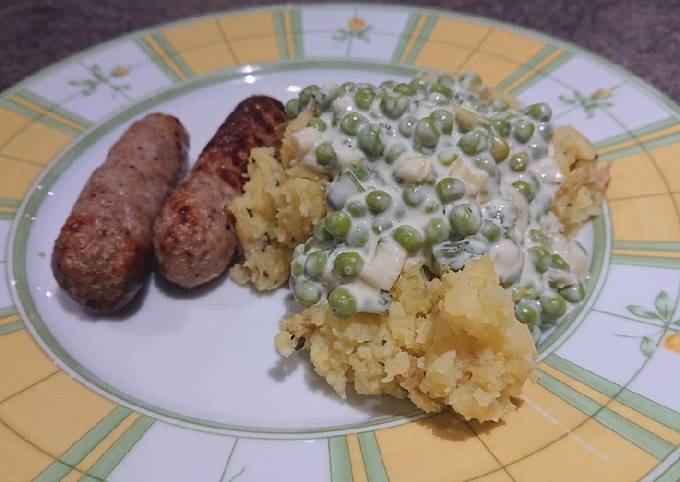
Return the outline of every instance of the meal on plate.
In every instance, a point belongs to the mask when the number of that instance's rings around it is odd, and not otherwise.
[[[569,126],[552,127],[550,106],[540,102],[524,108],[486,88],[477,75],[468,72],[459,77],[418,77],[405,84],[387,80],[379,86],[350,82],[307,87],[285,105],[265,96],[252,97],[238,105],[203,151],[192,169],[163,204],[175,176],[162,177],[162,192],[150,188],[151,179],[143,178],[137,189],[119,190],[110,178],[108,189],[117,193],[116,203],[100,202],[91,211],[105,221],[118,212],[136,212],[142,188],[150,199],[136,220],[145,234],[127,250],[137,254],[136,271],[121,278],[116,243],[96,259],[80,259],[84,244],[70,246],[73,269],[66,271],[64,242],[81,226],[74,216],[82,209],[100,170],[111,164],[122,144],[136,145],[129,138],[137,122],[112,149],[108,160],[90,179],[55,245],[53,265],[58,282],[87,307],[107,311],[121,307],[140,288],[153,246],[160,273],[186,289],[210,281],[225,271],[238,245],[241,253],[230,274],[235,281],[265,291],[289,284],[293,296],[304,309],[285,317],[275,338],[275,346],[284,357],[306,348],[314,368],[342,398],[350,385],[359,394],[407,397],[424,411],[435,412],[450,407],[467,419],[496,420],[514,408],[526,380],[532,378],[536,357],[535,341],[585,298],[589,263],[587,252],[573,237],[583,223],[599,213],[610,175],[586,138]],[[129,149],[129,163],[157,161],[159,166],[179,156],[164,144],[162,131],[156,139],[146,139],[147,158]],[[119,294],[116,303],[101,303],[113,283],[93,283],[100,272],[112,272]],[[104,242],[103,222],[95,221],[95,227],[83,233],[82,243]],[[174,149],[186,153],[186,134],[178,135]]]

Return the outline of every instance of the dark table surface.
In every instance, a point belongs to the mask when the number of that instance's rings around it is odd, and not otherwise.
[[[414,4],[440,7],[505,20],[571,41],[622,65],[654,85],[676,101],[680,99],[680,1],[552,0],[511,1],[499,0],[413,0]],[[4,46],[0,64],[0,90],[5,89],[30,74],[70,54],[130,31],[188,16],[227,9],[271,3],[257,0],[1,0],[0,5],[0,45]]]

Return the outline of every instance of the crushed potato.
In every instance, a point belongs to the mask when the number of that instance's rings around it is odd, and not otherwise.
[[[326,177],[301,165],[290,165],[291,155],[287,140],[290,133],[305,125],[308,120],[301,117],[288,126],[281,151],[281,160],[277,159],[273,148],[256,148],[251,150],[251,160],[248,167],[249,180],[244,189],[244,194],[232,202],[230,208],[236,220],[236,230],[245,259],[233,268],[231,274],[233,279],[240,284],[252,283],[257,290],[269,290],[279,287],[288,280],[291,255],[295,246],[306,241],[311,234],[315,221],[325,215],[326,210],[325,193]]]
[[[609,169],[606,163],[598,160],[594,147],[584,136],[571,126],[560,126],[555,129],[553,140],[555,152],[555,158],[566,178],[559,189],[551,210],[556,214],[564,226],[566,235],[573,234],[591,217],[598,216],[601,212],[601,204],[604,199],[609,181]]]
[[[282,323],[274,342],[280,353],[287,356],[302,345],[310,351],[310,358],[315,369],[341,397],[345,398],[347,384],[352,383],[357,393],[371,395],[386,394],[401,398],[407,397],[417,406],[427,412],[438,412],[448,406],[468,419],[496,420],[515,408],[512,398],[519,396],[526,379],[532,375],[537,355],[531,334],[526,326],[515,319],[513,302],[509,293],[501,287],[490,258],[485,256],[467,263],[462,271],[445,273],[441,278],[428,281],[417,266],[405,272],[391,290],[394,301],[388,315],[362,313],[345,320],[335,318],[326,304],[313,306],[299,313],[289,315]]]

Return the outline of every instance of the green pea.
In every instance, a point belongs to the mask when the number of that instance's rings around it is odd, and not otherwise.
[[[436,189],[439,199],[444,203],[449,203],[462,198],[465,194],[465,186],[463,182],[458,179],[449,177],[440,180],[436,185]]]
[[[544,273],[551,267],[552,261],[551,252],[550,254],[549,250],[542,246],[532,246],[528,251],[533,262],[535,266],[537,272]]]
[[[323,273],[325,268],[327,256],[325,252],[321,251],[315,251],[308,256],[305,263],[305,271],[307,275],[313,278],[319,278]]]
[[[502,99],[496,99],[491,103],[491,107],[493,111],[500,112],[505,111],[509,109],[509,103],[506,101]]]
[[[315,241],[319,243],[324,243],[329,241],[333,239],[332,235],[325,229],[325,221],[322,219],[317,222],[314,226],[312,236]]]
[[[432,201],[427,204],[425,209],[427,213],[432,213],[439,210],[441,207],[441,205],[435,201]]]
[[[536,103],[531,105],[524,109],[524,113],[528,115],[534,119],[538,121],[545,122],[549,121],[552,115],[552,111],[548,104],[544,103]]]
[[[323,111],[327,111],[330,107],[333,101],[339,97],[343,93],[343,89],[338,86],[333,86],[328,91],[320,90],[316,97],[318,101],[318,105],[319,109]]]
[[[524,120],[519,120],[514,124],[513,128],[514,136],[517,141],[521,143],[525,143],[531,138],[533,134],[535,129],[534,124],[528,121]]]
[[[475,165],[480,169],[488,173],[491,177],[496,178],[500,175],[495,161],[488,158],[484,157],[482,158],[477,158],[473,161]]]
[[[414,253],[421,247],[423,240],[419,231],[413,227],[408,225],[401,225],[394,230],[392,234],[395,241],[401,245],[404,249],[410,253]]]
[[[417,121],[413,116],[408,115],[402,118],[398,125],[398,129],[401,135],[408,138],[411,137],[416,127]]]
[[[558,293],[550,291],[545,291],[539,298],[542,312],[548,320],[552,321],[562,316],[566,312],[567,306],[565,299]]]
[[[464,134],[459,140],[458,145],[465,153],[469,155],[473,155],[479,152],[483,149],[482,142],[482,134],[477,131],[471,131]]]
[[[352,135],[356,135],[359,129],[362,125],[366,123],[366,119],[361,115],[354,112],[350,112],[344,116],[340,124],[340,128],[345,134]]]
[[[373,88],[368,86],[364,86],[358,88],[355,93],[354,100],[358,108],[362,110],[368,110],[370,107],[375,97],[375,92]]]
[[[496,162],[500,162],[507,158],[509,151],[509,145],[507,141],[501,137],[493,136],[490,143],[490,153]]]
[[[433,148],[437,145],[440,135],[437,129],[434,121],[430,118],[425,118],[418,121],[415,128],[415,139],[417,143],[425,147]]]
[[[342,88],[345,93],[350,94],[356,91],[357,86],[355,82],[348,81],[343,83],[340,87]]]
[[[406,147],[403,144],[397,143],[390,145],[385,155],[385,159],[387,163],[392,163],[402,155],[406,151]]]
[[[354,279],[359,276],[360,273],[363,266],[363,261],[362,256],[355,252],[345,252],[336,256],[333,267],[333,272],[339,279],[344,280]]]
[[[429,91],[432,93],[436,93],[443,94],[446,98],[450,99],[453,95],[453,93],[451,89],[445,85],[442,85],[444,84],[438,82],[438,83],[433,84]]]
[[[317,283],[306,279],[301,279],[296,282],[293,290],[293,294],[298,303],[304,306],[310,306],[315,304],[320,300],[321,294],[321,290]]]
[[[325,220],[325,227],[328,232],[335,237],[342,238],[348,234],[352,224],[350,217],[342,211],[337,211],[329,214]]]
[[[480,86],[482,83],[481,79],[477,73],[468,71],[470,72],[465,72],[459,77],[460,82],[464,84],[467,88],[476,87]]]
[[[452,209],[449,219],[454,232],[463,237],[472,235],[478,232],[481,226],[481,215],[478,208],[472,204],[465,203],[457,205]]]
[[[364,216],[367,212],[367,206],[363,202],[354,200],[348,203],[346,207],[348,212],[351,216],[356,218]]]
[[[355,247],[361,247],[365,246],[368,242],[370,234],[367,229],[363,226],[359,225],[352,228],[346,237],[346,241],[348,246]]]
[[[482,224],[481,229],[480,227],[480,232],[488,241],[493,242],[497,241],[500,237],[501,233],[500,227],[494,223],[490,221],[485,220]]]
[[[535,326],[539,323],[541,311],[538,305],[535,301],[524,299],[520,299],[515,306],[515,315],[519,321],[531,327]]]
[[[516,181],[512,182],[512,186],[529,202],[533,200],[535,193],[533,188],[530,184],[525,181],[521,180]]]
[[[368,193],[366,197],[366,203],[371,211],[374,213],[379,213],[383,212],[388,209],[390,205],[392,200],[390,194],[384,191],[380,190],[375,190]]]
[[[535,288],[531,285],[525,285],[527,286],[513,287],[512,290],[512,297],[515,302],[523,298],[527,298],[531,299],[535,298]]]
[[[348,289],[341,286],[334,289],[331,293],[328,299],[330,307],[333,313],[337,318],[344,319],[348,318],[357,313],[357,302]]]
[[[451,149],[442,149],[438,154],[438,159],[441,164],[445,166],[450,166],[459,156]]]
[[[392,89],[395,87],[396,83],[394,80],[384,80],[386,81],[382,81],[380,85],[378,86],[382,89]]]
[[[421,185],[417,184],[409,184],[403,188],[402,196],[406,204],[413,207],[419,206],[424,200],[425,194]]]
[[[570,267],[569,263],[565,260],[558,254],[553,254],[552,257],[552,267],[559,270],[566,271],[570,271]]]
[[[321,89],[316,85],[309,85],[301,90],[298,95],[299,101],[299,106],[300,110],[304,110],[307,106],[313,97],[315,93]]]
[[[431,117],[437,124],[442,133],[447,134],[451,134],[453,130],[453,122],[454,118],[452,113],[446,110],[442,109],[437,109],[431,113]]]
[[[425,228],[425,236],[428,243],[432,245],[442,242],[449,238],[450,234],[450,228],[444,219],[440,218],[434,218],[429,221]]]
[[[392,223],[389,219],[383,218],[378,218],[373,221],[372,225],[372,229],[375,234],[379,235],[392,228]]]
[[[369,178],[369,172],[367,168],[363,164],[359,164],[352,167],[351,171],[354,175],[359,181],[367,181]]]
[[[395,119],[399,117],[405,112],[409,105],[409,100],[407,97],[399,95],[394,97],[392,96],[384,96],[381,101],[380,104],[381,111],[389,118]]]
[[[300,112],[300,108],[299,101],[298,99],[292,99],[287,102],[285,106],[285,110],[289,118],[294,118],[298,116]]]
[[[416,89],[413,85],[409,84],[401,83],[395,86],[394,89],[395,92],[406,96],[412,96],[416,94]]]
[[[319,165],[324,166],[330,166],[334,165],[337,160],[337,155],[330,141],[323,141],[315,150],[316,160]]]
[[[577,284],[565,287],[559,290],[560,295],[568,301],[573,302],[578,302],[584,299],[585,295],[585,289],[582,283]]]
[[[553,134],[553,128],[551,124],[547,123],[540,123],[538,126],[538,131],[541,136],[546,140],[550,140],[552,138]]]
[[[530,229],[529,232],[529,239],[534,242],[541,244],[546,244],[548,240],[548,239],[544,231],[540,229]]]
[[[381,137],[381,131],[379,126],[375,124],[367,124],[360,129],[357,137],[359,146],[366,155],[370,158],[375,158],[382,155],[385,147]]]
[[[528,163],[528,156],[527,152],[523,151],[512,155],[510,159],[510,165],[512,170],[516,172],[522,172],[526,170]]]
[[[324,121],[317,117],[311,118],[307,125],[308,127],[312,127],[322,132],[326,131],[327,127]]]
[[[304,272],[304,265],[300,260],[296,258],[291,264],[292,264],[291,269],[291,273],[293,277],[297,277],[301,276]]]
[[[410,81],[409,85],[413,87],[416,90],[426,90],[432,85],[431,81],[423,77],[417,77]]]
[[[508,137],[510,133],[510,124],[508,120],[504,119],[495,119],[490,122],[496,132],[504,137]]]

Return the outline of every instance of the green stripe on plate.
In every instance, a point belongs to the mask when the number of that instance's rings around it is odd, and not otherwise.
[[[348,448],[345,436],[337,436],[328,438],[329,462],[330,468],[331,482],[352,482],[353,478],[351,468],[351,464],[349,456]]]
[[[427,41],[438,18],[433,15],[428,15],[419,34],[405,61],[406,64],[413,64],[416,58],[422,49],[422,48]]]
[[[111,447],[93,466],[88,472],[88,474],[80,479],[83,482],[93,482],[97,480],[105,480],[108,476],[119,464],[132,448],[142,437],[155,421],[152,417],[142,416],[135,421]]]
[[[563,51],[553,60],[539,70],[533,71],[530,76],[512,89],[510,91],[511,94],[516,96],[520,94],[536,83],[542,78],[548,76],[562,65],[570,60],[574,57],[573,53],[567,51]]]
[[[606,138],[594,144],[595,149],[600,149],[614,145],[629,140],[634,136],[643,136],[672,126],[673,125],[678,124],[678,120],[672,116],[658,121],[654,122],[627,132]]]
[[[621,403],[639,412],[676,431],[680,431],[680,413],[673,410],[627,389],[571,362],[553,353],[544,360],[550,366],[568,375],[607,396],[614,397]]]
[[[174,47],[171,44],[165,37],[162,32],[157,32],[152,34],[152,36],[157,42],[160,46],[169,56],[172,59],[182,72],[186,78],[190,78],[194,76],[194,74],[187,64],[183,60],[179,53],[175,51]]]
[[[543,371],[539,369],[539,383],[553,393],[568,403],[594,419],[660,460],[662,460],[674,450],[675,446],[672,444],[605,407],[600,406],[597,402],[582,394]]]
[[[504,90],[515,82],[520,77],[533,67],[542,61],[557,49],[556,47],[551,45],[547,45],[536,54],[526,63],[520,66],[511,74],[500,82],[495,88],[500,91]]]
[[[1,307],[0,310],[0,319],[1,319],[14,314],[18,312],[17,311],[16,309],[13,305],[11,306]]]
[[[54,112],[82,126],[83,130],[91,126],[92,122],[84,117],[76,113],[66,109],[35,93],[27,90],[25,90],[18,93],[17,95],[29,101],[37,104],[49,111]]]
[[[21,204],[21,200],[17,199],[14,199],[0,198],[0,206],[7,207],[17,207]]]
[[[680,242],[656,242],[634,241],[613,241],[613,248],[626,249],[645,250],[668,251],[675,251],[680,250]]]
[[[114,409],[99,422],[79,440],[66,451],[59,459],[52,464],[35,479],[34,482],[46,482],[58,480],[67,475],[79,463],[116,427],[129,415],[130,410],[119,406]]]
[[[374,431],[369,432],[363,432],[358,434],[358,438],[365,470],[369,482],[390,482],[383,463],[379,446]]]
[[[31,110],[15,102],[10,98],[2,102],[1,105],[13,111],[40,123],[48,125],[74,137],[82,133],[80,131],[47,116],[42,113]]]
[[[291,19],[291,24],[292,30],[290,33],[292,36],[296,52],[295,59],[304,59],[304,49],[302,39],[303,34],[301,16],[301,10],[296,7],[291,7],[290,11]]]
[[[646,256],[620,255],[612,254],[611,259],[611,264],[617,264],[635,266],[640,266],[673,269],[680,269],[680,259],[658,257]]]
[[[152,48],[149,45],[144,37],[139,37],[134,40],[134,42],[157,67],[165,74],[172,83],[176,83],[182,81],[173,70],[172,68],[168,66],[164,60],[154,52]]]
[[[405,48],[413,33],[419,18],[420,18],[420,14],[415,13],[411,13],[408,17],[405,27],[403,31],[400,35],[399,40],[396,46],[392,56],[391,61],[395,63],[399,63],[402,56]]]
[[[21,320],[17,320],[17,321],[5,324],[0,325],[0,336],[2,336],[10,334],[20,330],[24,328],[24,324]]]
[[[680,458],[671,465],[657,478],[656,477],[656,482],[676,482],[680,481]]]
[[[276,34],[280,57],[284,60],[288,60],[290,56],[288,49],[288,45],[286,40],[285,29],[285,22],[283,17],[283,13],[280,9],[272,13],[275,27]]]
[[[631,146],[614,150],[600,155],[600,159],[605,160],[612,160],[621,157],[639,152],[643,150],[654,149],[652,148],[660,147],[678,142],[680,142],[680,133],[673,133]]]

